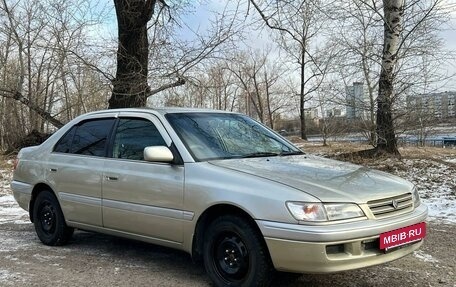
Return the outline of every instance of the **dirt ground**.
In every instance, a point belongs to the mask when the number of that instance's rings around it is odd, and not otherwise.
[[[185,253],[149,244],[89,232],[77,231],[68,245],[61,247],[49,247],[41,244],[34,232],[33,225],[29,223],[8,222],[0,225],[0,286],[162,286],[211,286],[203,268],[192,263],[190,256]],[[359,270],[328,275],[303,275],[296,279],[286,276],[281,276],[274,282],[273,286],[409,286],[456,286],[456,263],[455,248],[456,226],[436,223],[430,223],[428,227],[428,237],[420,251],[391,263]]]

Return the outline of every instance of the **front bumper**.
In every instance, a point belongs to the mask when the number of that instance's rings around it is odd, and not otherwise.
[[[281,271],[304,273],[328,273],[355,269],[385,263],[402,257],[414,251],[422,245],[422,241],[416,242],[386,253],[379,249],[378,239],[380,234],[386,232],[422,222],[427,218],[427,207],[423,203],[411,213],[379,220],[366,220],[355,222],[326,225],[300,225],[257,220],[258,225],[264,237],[275,268]]]

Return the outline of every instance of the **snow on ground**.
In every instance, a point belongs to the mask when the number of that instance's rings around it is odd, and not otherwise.
[[[447,161],[440,161],[433,159],[404,159],[399,162],[397,160],[387,159],[380,165],[376,167],[384,170],[387,166],[388,171],[406,179],[410,181],[416,185],[419,191],[422,201],[429,207],[429,219],[443,221],[449,223],[456,223],[456,169],[453,165],[444,163]]]
[[[19,207],[12,195],[7,195],[5,196],[0,196],[0,225],[4,223],[14,222],[16,224],[26,224],[30,223],[28,212]]]
[[[419,251],[415,251],[413,254],[415,257],[424,262],[436,263],[440,262],[432,256],[432,255],[424,253],[422,250],[417,250]]]
[[[28,215],[28,212],[19,207],[11,193],[10,184],[12,177],[12,172],[11,170],[13,162],[10,159],[3,164],[5,162],[0,162],[0,225],[8,222],[12,222],[18,224],[26,224],[30,223]]]
[[[0,269],[0,286],[17,286],[17,284],[18,282],[25,283],[25,280],[22,279],[21,273],[14,272],[10,272],[9,270],[4,269]]]
[[[12,166],[12,162],[7,160],[6,164],[2,165],[3,161],[0,157],[0,196],[5,195],[3,194],[8,194],[9,190],[10,182],[12,177],[12,173],[10,167]]]
[[[456,164],[456,158],[447,158],[443,160],[446,162]]]

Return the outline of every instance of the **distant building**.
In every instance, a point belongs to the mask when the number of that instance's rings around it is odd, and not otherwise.
[[[337,117],[341,117],[342,115],[342,110],[339,108],[338,108],[332,107],[334,108],[330,108],[325,110],[326,114],[327,119],[328,118]]]
[[[436,93],[422,94],[407,96],[406,103],[407,101],[407,107],[409,111],[413,111],[415,112],[433,116],[441,119],[452,118],[456,117],[456,91],[447,92]]]
[[[307,120],[311,120],[318,119],[319,117],[319,115],[318,108],[309,108],[304,110],[304,115]]]
[[[365,95],[363,86],[363,82],[354,82],[352,86],[346,86],[346,115],[347,119],[357,119],[364,118],[365,110]]]

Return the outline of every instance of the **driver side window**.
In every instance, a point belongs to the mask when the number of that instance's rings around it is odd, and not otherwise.
[[[150,146],[166,146],[166,143],[153,123],[146,119],[128,118],[121,118],[119,121],[116,131],[113,147],[112,157],[117,158],[135,160],[144,160],[144,156],[143,152],[145,147]]]

